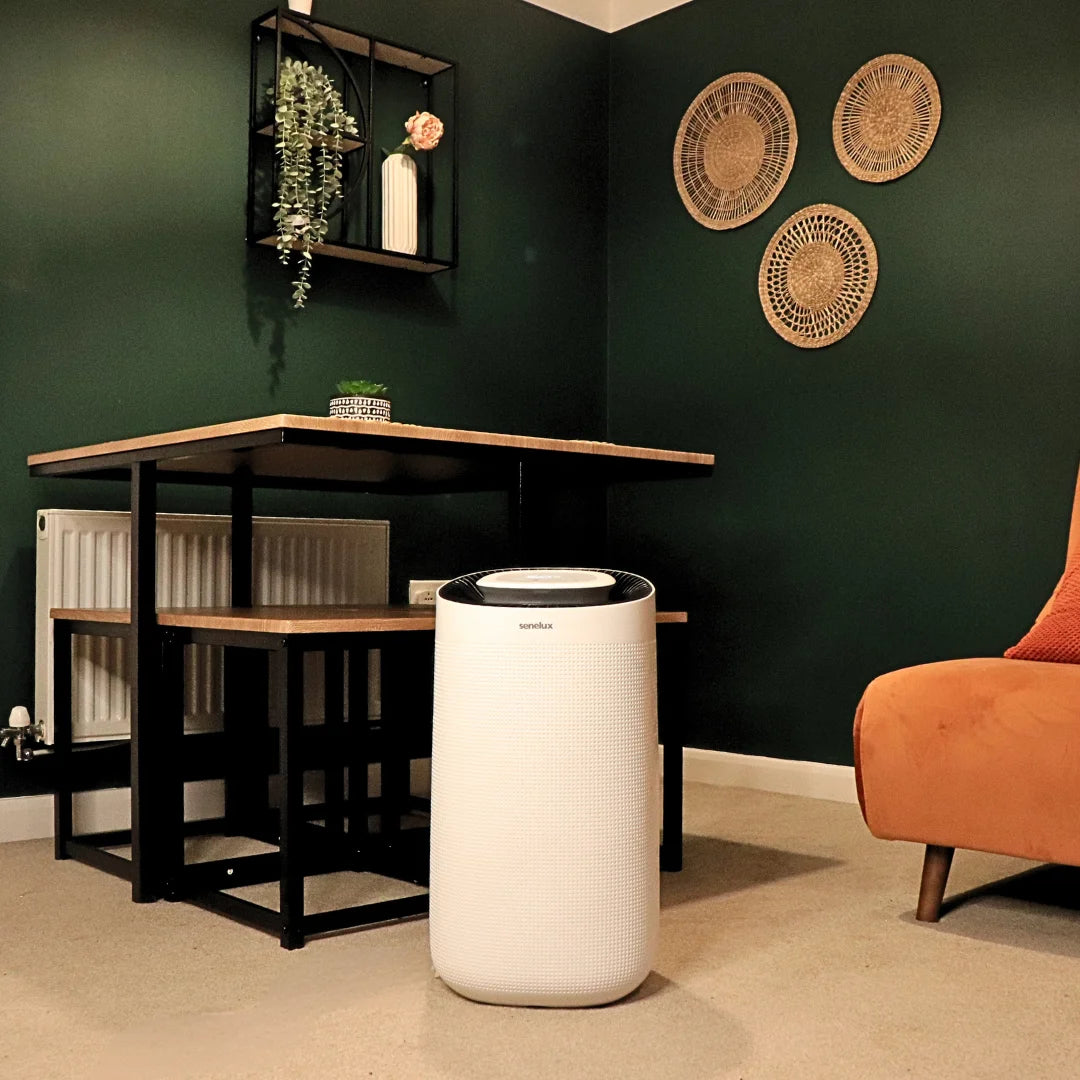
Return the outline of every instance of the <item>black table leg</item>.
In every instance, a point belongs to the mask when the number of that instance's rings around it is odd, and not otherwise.
[[[158,687],[160,658],[156,622],[156,462],[146,461],[131,465],[130,616],[128,647],[131,702],[130,706],[132,898],[135,902],[151,902],[160,898],[162,885],[156,847],[159,837],[156,792],[160,780],[162,761],[162,733],[155,714],[159,699]]]
[[[370,722],[368,714],[368,648],[356,646],[348,648],[348,722],[346,726],[346,749],[344,755],[348,771],[348,811],[350,849],[357,855],[361,866],[369,854],[368,790],[368,766],[370,759]]]
[[[53,656],[54,668],[53,687],[54,701],[53,706],[55,779],[54,808],[54,857],[59,860],[69,858],[67,844],[71,840],[73,828],[72,793],[72,713],[71,706],[72,684],[71,668],[72,658],[72,634],[70,624],[62,620],[53,620]]]
[[[532,473],[526,461],[518,461],[515,486],[508,491],[509,529],[511,556],[511,562],[519,566],[531,565],[535,557],[535,546],[531,539],[530,534],[536,497]]]
[[[251,607],[253,600],[253,487],[250,469],[240,467],[231,477],[230,591],[232,607]]]
[[[657,673],[659,736],[663,746],[663,768],[662,801],[663,827],[659,866],[666,871],[682,870],[683,850],[683,753],[685,710],[685,624],[662,624],[657,629]]]
[[[161,727],[162,755],[157,797],[160,826],[159,846],[155,854],[162,878],[162,895],[177,900],[182,882],[184,863],[184,783],[182,761],[184,730],[184,647],[175,632],[162,631],[160,647],[161,661],[161,696],[157,724]]]
[[[327,831],[340,837],[344,837],[345,823],[345,791],[344,780],[345,764],[342,752],[344,725],[344,653],[342,649],[326,649],[324,656],[324,721],[328,738],[327,761],[324,771],[326,814],[325,820]]]
[[[288,950],[304,946],[304,863],[301,839],[304,812],[303,763],[300,744],[303,733],[303,651],[295,645],[287,643],[283,649],[272,654],[272,664],[284,665],[284,678],[278,680],[283,707],[279,712],[279,770],[281,779],[280,802],[280,893],[281,945]]]
[[[268,669],[267,654],[261,650],[224,646],[224,738],[225,750],[224,773],[226,830],[231,835],[265,838],[270,825],[269,773],[261,754],[252,754],[253,746],[262,746],[261,742],[253,742],[253,733],[264,731],[269,711]]]
[[[400,832],[410,793],[410,760],[407,724],[408,711],[405,690],[412,682],[408,669],[406,642],[394,642],[381,647],[381,668],[380,691],[381,704],[380,773],[380,835],[385,842]]]
[[[251,650],[226,647],[224,651],[224,724],[226,753],[225,776],[225,826],[232,835],[263,836],[269,816],[268,773],[252,760],[250,739],[252,731],[260,730],[265,723],[269,701],[262,690],[267,684],[266,654]],[[232,607],[246,608],[253,604],[253,487],[250,469],[240,468],[231,477],[230,595]]]

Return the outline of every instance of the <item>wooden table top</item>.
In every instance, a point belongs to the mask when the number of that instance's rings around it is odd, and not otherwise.
[[[263,486],[305,486],[294,481],[326,481],[328,486],[409,491],[482,490],[505,487],[520,461],[531,461],[559,478],[599,481],[709,476],[715,462],[712,454],[640,447],[588,440],[551,438],[284,413],[34,454],[26,459],[32,475],[81,475],[110,479],[125,478],[135,461],[156,461],[160,478],[192,483],[218,482],[241,467],[251,471],[254,483]]]
[[[369,605],[349,607],[321,605],[317,606],[264,606],[248,608],[172,608],[159,610],[157,614],[158,625],[194,629],[255,632],[277,634],[352,633],[399,631],[429,631],[435,629],[435,608],[430,605]],[[80,622],[127,624],[131,619],[127,608],[54,608],[49,611],[52,618]],[[656,612],[656,624],[687,622],[686,612]]]

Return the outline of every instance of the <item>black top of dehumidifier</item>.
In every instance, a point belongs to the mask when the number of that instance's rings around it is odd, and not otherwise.
[[[477,572],[454,579],[440,588],[439,596],[457,603],[512,607],[577,607],[628,602],[648,596],[651,585],[640,576],[621,571],[579,568],[532,567]]]

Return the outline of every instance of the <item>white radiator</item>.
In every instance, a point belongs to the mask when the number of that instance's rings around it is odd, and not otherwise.
[[[253,528],[253,600],[256,605],[385,604],[388,593],[389,522],[336,519],[254,517]],[[130,516],[127,512],[42,510],[37,515],[35,694],[36,719],[45,719],[46,743],[53,743],[53,655],[50,607],[129,607]],[[230,518],[223,515],[158,514],[157,519],[157,603],[159,607],[228,606],[229,599]],[[129,694],[123,638],[73,637],[72,706],[73,739],[79,741],[127,737],[130,731]],[[187,650],[184,731],[220,730],[222,719],[222,649],[200,645]],[[322,718],[321,655],[307,656],[305,720]]]

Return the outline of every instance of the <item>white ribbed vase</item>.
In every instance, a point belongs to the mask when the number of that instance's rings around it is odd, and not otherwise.
[[[403,152],[390,154],[384,161],[381,168],[382,198],[382,245],[384,249],[414,255],[417,250],[418,227],[417,222],[417,174],[416,161],[408,154]]]

